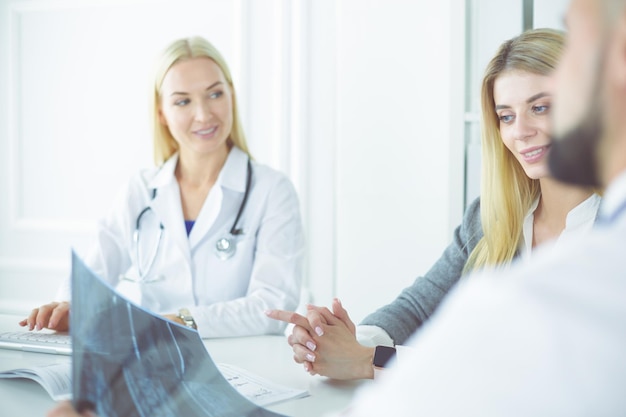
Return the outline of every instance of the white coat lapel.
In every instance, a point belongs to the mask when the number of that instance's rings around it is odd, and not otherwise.
[[[206,199],[199,215],[193,227],[189,236],[189,245],[192,250],[204,239],[214,225],[217,218],[224,205],[224,195],[223,188],[228,188],[241,193],[245,192],[245,187],[247,163],[248,156],[237,147],[233,147],[230,152],[217,180]],[[231,226],[229,223],[228,229],[229,231]]]
[[[165,232],[169,239],[173,240],[182,253],[187,262],[191,263],[190,249],[183,218],[179,187],[174,175],[174,171],[178,160],[177,153],[167,161],[149,184],[149,188],[156,189],[156,194],[150,205],[156,214],[159,221],[163,224]]]

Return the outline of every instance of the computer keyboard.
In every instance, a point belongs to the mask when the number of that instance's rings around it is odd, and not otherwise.
[[[16,331],[12,332],[6,332],[0,333],[0,348],[4,348],[27,351],[58,354],[71,354],[71,336],[67,333],[50,333],[31,331]]]

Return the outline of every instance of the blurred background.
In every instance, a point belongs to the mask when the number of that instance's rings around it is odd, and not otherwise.
[[[148,93],[154,56],[175,38],[201,34],[215,44],[225,56],[232,70],[250,149],[256,159],[288,174],[299,193],[307,237],[305,284],[315,303],[327,304],[338,295],[356,322],[390,300],[432,265],[450,241],[466,206],[480,193],[479,87],[483,69],[499,44],[529,27],[561,27],[567,0],[0,0],[0,313],[23,313],[52,299],[61,280],[70,273],[70,250],[85,253],[98,220],[110,208],[112,198],[136,170],[153,165],[148,115]]]

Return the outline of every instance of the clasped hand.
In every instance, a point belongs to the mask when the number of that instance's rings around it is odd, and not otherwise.
[[[332,312],[327,308],[308,304],[306,317],[294,312],[279,310],[272,310],[265,312],[270,318],[294,324],[293,332],[287,339],[294,352],[294,360],[303,365],[306,371],[313,375],[317,374],[336,379],[346,380],[368,378],[373,378],[372,358],[374,353],[374,349],[361,346],[356,339],[356,328],[338,299],[334,299],[332,305]]]

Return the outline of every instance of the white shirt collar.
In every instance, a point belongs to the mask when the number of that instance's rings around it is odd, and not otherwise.
[[[592,228],[597,216],[602,198],[596,194],[592,194],[591,196],[572,209],[567,215],[565,228],[556,241],[558,241],[567,236],[588,232]],[[524,220],[523,229],[523,241],[520,246],[520,253],[523,258],[529,258],[532,250],[534,218],[534,214],[539,202],[538,197],[531,206]]]
[[[594,193],[588,198],[572,209],[568,214],[566,218],[566,224],[564,232],[574,230],[588,225],[592,226],[596,219],[602,198],[598,195]]]
[[[525,218],[524,219],[522,233],[522,242],[520,242],[520,254],[522,258],[529,258],[532,248],[533,233],[534,217],[534,212],[538,206],[539,202],[539,196],[532,204]]]
[[[615,212],[620,209],[626,201],[626,170],[616,177],[608,186],[604,195],[601,210],[601,216],[607,219],[619,214]]]

